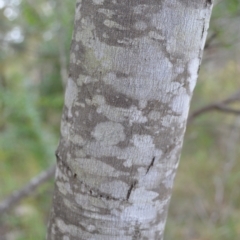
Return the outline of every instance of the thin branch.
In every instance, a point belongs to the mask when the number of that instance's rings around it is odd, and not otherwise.
[[[240,114],[240,110],[233,109],[225,106],[223,105],[218,105],[217,107],[216,105],[216,110],[218,110],[224,112],[233,114],[238,115]]]
[[[206,41],[204,48],[204,50],[209,50],[207,49],[211,48],[212,42],[217,38],[218,34],[218,32],[217,34],[216,32],[212,34]]]
[[[3,201],[0,204],[0,215],[1,215],[7,212],[12,209],[12,207],[20,202],[23,198],[27,197],[33,193],[38,187],[48,180],[54,176],[56,165],[53,166],[42,172],[38,175],[30,180],[30,182],[28,183],[22,188],[13,192],[12,194]]]
[[[240,114],[240,110],[233,109],[224,105],[232,103],[240,100],[240,91],[237,91],[236,93],[225,99],[221,101],[213,103],[210,104],[195,111],[189,115],[188,120],[188,124],[192,122],[195,118],[202,114],[206,113],[213,110],[229,113],[238,115]]]

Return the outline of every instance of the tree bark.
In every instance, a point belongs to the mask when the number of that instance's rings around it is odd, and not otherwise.
[[[195,86],[210,19],[212,4],[210,0],[78,0],[76,5],[75,28],[72,41],[69,74],[61,125],[61,139],[56,153],[57,159],[56,182],[47,240],[77,240],[82,239],[107,240],[162,239],[175,175],[178,166],[192,93]]]

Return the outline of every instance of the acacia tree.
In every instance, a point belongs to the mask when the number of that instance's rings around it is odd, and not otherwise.
[[[61,139],[56,153],[57,159],[57,166],[53,204],[48,230],[48,240],[91,239],[108,240],[149,239],[163,239],[163,235],[171,193],[181,151],[191,97],[196,82],[207,33],[212,6],[211,0],[78,0],[76,5],[75,24],[71,48],[69,75],[65,96],[65,105],[63,111],[61,126]]]

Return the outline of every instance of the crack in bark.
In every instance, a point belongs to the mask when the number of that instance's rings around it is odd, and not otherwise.
[[[116,198],[110,195],[103,193],[100,191],[91,187],[79,179],[81,185],[82,184],[87,190],[88,191],[84,192],[87,193],[93,197],[99,198],[103,198],[107,200],[122,201],[126,200],[124,199]],[[78,176],[76,172],[75,174],[70,167],[63,161],[62,161],[60,156],[57,152],[56,154],[57,160],[61,162],[63,167],[64,167],[68,170],[71,171],[72,175],[74,179],[75,180],[76,180]],[[81,194],[85,194],[84,193],[83,191]]]
[[[155,161],[155,157],[153,157],[151,162],[147,169],[146,174],[148,173],[151,167],[153,167]]]
[[[205,30],[205,25],[203,25],[202,33],[201,36],[201,40],[203,38]]]
[[[135,187],[137,183],[137,181],[134,181],[131,185],[127,193],[126,200],[128,201],[130,197],[132,191]]]
[[[122,198],[117,198],[102,192],[97,189],[93,188],[90,186],[86,184],[86,183],[79,179],[81,185],[83,185],[86,189],[88,191],[84,192],[81,192],[81,194],[88,194],[93,197],[100,198],[102,198],[109,201],[109,200],[118,201],[126,201],[126,199]],[[71,171],[72,175],[75,181],[78,177],[77,173],[74,173],[70,167],[63,161],[62,161],[60,156],[57,152],[56,154],[57,160],[61,162],[63,167],[64,167],[68,170]],[[133,187],[137,184],[135,182]]]
[[[90,195],[90,196],[98,198],[102,198],[108,200],[120,201],[124,201],[124,199],[118,198],[112,196],[102,192],[98,190],[91,187],[82,181],[80,181],[80,185],[81,184],[88,190],[85,193]],[[77,178],[77,174],[76,174],[74,174],[74,178],[76,175]],[[83,191],[81,194],[85,194],[84,193]]]

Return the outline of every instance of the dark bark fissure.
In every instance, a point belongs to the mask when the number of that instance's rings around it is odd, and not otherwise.
[[[131,185],[127,193],[126,200],[128,201],[130,197],[132,191],[135,187],[137,185],[137,181],[134,181]]]
[[[201,67],[201,65],[199,65],[198,69],[197,74],[199,74]]]
[[[203,38],[205,30],[205,25],[203,25],[202,33],[201,36],[201,40]]]
[[[150,168],[152,168],[154,164],[155,160],[155,157],[153,157],[151,162],[147,169],[146,174],[149,172]]]
[[[87,194],[88,194],[93,197],[98,198],[104,199],[106,200],[121,201],[125,201],[125,199],[117,198],[102,192],[94,188],[93,188],[82,181],[80,181],[80,184],[85,186],[84,187],[87,189]],[[78,174],[74,174],[74,176],[76,175]]]

